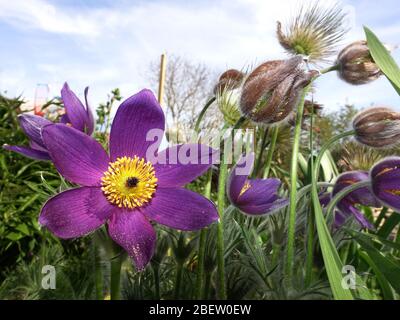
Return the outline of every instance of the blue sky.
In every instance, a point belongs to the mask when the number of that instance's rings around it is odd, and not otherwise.
[[[287,0],[272,1],[254,0],[186,1],[163,1],[89,0],[85,1],[49,0],[0,0],[0,91],[6,91],[9,96],[22,94],[32,100],[37,83],[49,83],[52,95],[58,95],[63,82],[67,81],[73,89],[81,96],[86,85],[90,85],[90,100],[93,106],[106,99],[108,91],[120,86],[122,95],[126,97],[149,85],[147,74],[150,61],[158,61],[160,53],[177,54],[205,64],[220,72],[228,68],[244,68],[270,59],[287,57],[275,38],[276,20],[285,21],[303,1]],[[362,25],[368,25],[385,43],[400,44],[400,7],[395,0],[341,1],[349,15],[352,28],[342,45],[363,38]],[[359,107],[369,106],[373,103],[388,105],[400,110],[400,100],[388,82],[383,78],[368,85],[354,87],[340,81],[334,73],[318,79],[315,99],[333,111],[346,102],[355,104]],[[400,63],[400,49],[394,52],[395,59]]]

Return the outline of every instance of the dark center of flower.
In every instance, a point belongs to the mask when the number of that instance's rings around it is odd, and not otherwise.
[[[129,177],[126,182],[126,186],[129,188],[132,188],[136,187],[139,182],[139,179],[135,177]]]

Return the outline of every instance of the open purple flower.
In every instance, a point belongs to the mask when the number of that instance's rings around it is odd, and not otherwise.
[[[112,125],[110,135],[110,156],[96,140],[73,128],[60,124],[54,124],[44,127],[42,132],[43,140],[58,171],[68,180],[82,186],[61,193],[48,200],[42,209],[39,220],[40,224],[46,227],[57,236],[65,239],[79,237],[93,231],[107,222],[109,234],[113,240],[126,250],[133,259],[137,269],[142,270],[152,257],[155,245],[156,235],[150,221],[154,221],[172,228],[183,230],[198,230],[216,221],[218,216],[215,206],[211,201],[182,187],[205,172],[212,165],[212,159],[218,157],[218,152],[207,146],[195,144],[174,146],[158,153],[156,158],[166,160],[164,164],[156,161],[150,162],[149,150],[157,150],[161,140],[147,141],[148,133],[156,131],[163,133],[165,124],[164,113],[151,91],[143,90],[121,103]],[[189,149],[192,161],[188,161],[187,154]]]
[[[338,202],[337,207],[338,210],[335,213],[335,226],[338,227],[342,226],[349,217],[353,216],[363,228],[373,228],[373,226],[365,217],[361,211],[356,208],[357,204],[366,206],[379,207],[381,206],[379,202],[370,191],[368,187],[363,187],[351,192]],[[332,191],[332,197],[345,188],[360,181],[364,181],[369,179],[368,172],[364,171],[349,171],[338,176]]]
[[[288,200],[278,196],[278,189],[281,183],[279,179],[274,178],[262,179],[247,179],[252,169],[254,161],[254,153],[250,153],[246,156],[242,156],[232,169],[228,179],[227,188],[228,197],[231,203],[245,214],[254,215],[259,215],[268,214],[284,207],[288,204]]]
[[[392,157],[388,157],[375,164],[370,171],[370,175],[372,187],[372,192],[382,203],[396,211],[400,212],[400,157],[394,156]]]
[[[40,116],[29,114],[21,114],[18,119],[21,127],[30,140],[29,146],[16,146],[4,145],[3,148],[12,151],[19,153],[27,157],[39,160],[50,160],[50,156],[45,145],[44,145],[42,137],[42,131],[43,127],[52,123],[52,122]],[[74,93],[70,89],[67,83],[65,83],[61,91],[61,95],[66,112],[61,118],[60,122],[71,126],[90,135],[94,132],[94,120],[93,115],[89,107],[87,100],[88,87],[85,88],[85,100],[86,108]]]

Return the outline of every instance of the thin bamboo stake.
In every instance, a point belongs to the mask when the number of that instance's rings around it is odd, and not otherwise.
[[[160,70],[159,79],[158,97],[158,101],[161,106],[163,102],[164,88],[165,79],[166,69],[166,55],[164,52],[161,56]]]

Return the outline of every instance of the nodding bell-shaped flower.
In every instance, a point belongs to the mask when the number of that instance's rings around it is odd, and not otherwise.
[[[227,90],[232,90],[238,88],[242,83],[245,76],[245,73],[235,69],[229,69],[221,74],[219,78],[217,83],[214,88],[214,94],[217,95]]]
[[[399,144],[400,136],[400,113],[386,107],[373,107],[362,111],[357,115],[355,117],[353,121],[353,128],[355,131],[355,139],[359,142],[370,147],[379,148],[389,148]]]
[[[338,72],[338,76],[343,80],[351,84],[356,85],[365,84],[377,79],[383,74],[373,60],[366,42],[367,41],[361,40],[352,43],[345,47],[338,55],[336,63],[339,67]]]
[[[269,124],[273,124],[286,119],[293,110],[298,101],[302,91],[319,72],[313,71],[305,72],[303,66],[303,60],[301,56],[296,56],[287,60],[278,60],[268,61],[262,64],[252,71],[246,79],[244,83],[240,100],[240,108],[243,114],[254,122]]]
[[[338,227],[342,226],[349,217],[353,216],[362,227],[371,229],[373,226],[356,206],[357,205],[362,205],[376,207],[381,207],[380,203],[371,192],[367,186],[362,188],[358,189],[351,192],[340,201],[338,203],[336,208],[334,225]],[[360,181],[364,181],[369,179],[368,172],[364,171],[350,171],[339,175],[335,183],[332,193],[332,197],[345,188]]]
[[[396,156],[385,158],[377,163],[373,166],[370,172],[370,176],[372,187],[372,191],[375,197],[386,206],[390,207],[396,211],[400,213],[400,157]]]
[[[214,88],[214,92],[216,99],[217,105],[224,118],[224,121],[231,126],[235,125],[240,118],[241,114],[239,109],[240,89],[243,83],[245,75],[244,73],[235,69],[230,69],[221,74],[217,83]]]

